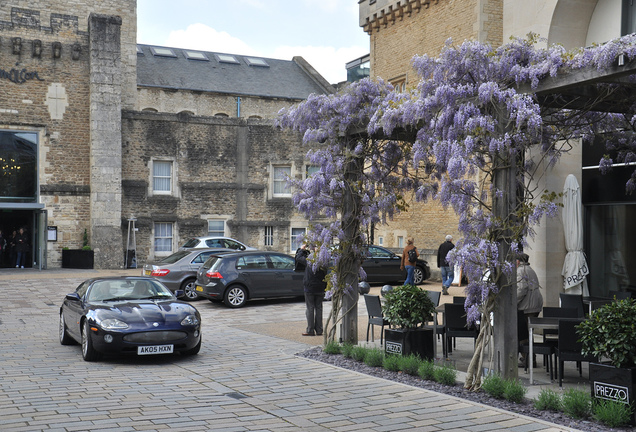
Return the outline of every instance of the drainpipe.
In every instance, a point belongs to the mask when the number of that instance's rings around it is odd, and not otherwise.
[[[240,118],[241,116],[241,105],[240,107],[241,102],[241,98],[239,97],[237,97],[237,117]]]

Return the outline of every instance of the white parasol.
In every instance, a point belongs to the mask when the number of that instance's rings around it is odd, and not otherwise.
[[[572,294],[582,294],[589,297],[589,292],[587,284],[586,276],[589,272],[589,270],[583,250],[583,234],[582,205],[581,201],[580,188],[575,176],[571,174],[566,178],[563,193],[563,210],[562,215],[567,253],[565,259],[562,271],[564,282],[564,292]]]

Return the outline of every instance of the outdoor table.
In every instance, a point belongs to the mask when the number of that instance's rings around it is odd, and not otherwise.
[[[528,320],[529,342],[529,349],[528,360],[530,375],[529,379],[530,385],[533,385],[533,367],[532,361],[534,353],[533,346],[533,335],[534,329],[540,329],[544,330],[547,329],[558,330],[560,318],[556,317],[529,317]]]

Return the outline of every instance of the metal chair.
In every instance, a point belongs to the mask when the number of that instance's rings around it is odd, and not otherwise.
[[[578,294],[572,294],[560,293],[560,306],[563,308],[573,308],[577,309],[579,319],[585,317],[585,308],[582,295]]]
[[[556,352],[556,346],[555,344],[543,342],[533,342],[533,355],[544,355],[544,365],[549,373],[551,381],[554,379],[554,370],[552,357]],[[519,345],[519,353],[529,354],[529,340],[521,338],[528,335],[528,321],[525,314],[522,310],[517,310],[517,318]],[[524,371],[527,372],[528,366],[531,362],[534,363],[534,359],[530,359],[526,357],[526,361]]]
[[[440,325],[438,321],[438,314],[434,312],[433,319],[433,325],[425,325],[424,328],[435,328],[438,340],[441,338],[443,346],[445,342],[444,333],[445,335],[445,329],[444,325]],[[441,292],[437,291],[425,291],[431,300],[435,307],[439,306],[441,296]]]
[[[390,324],[383,316],[382,308],[381,304],[380,297],[375,295],[364,294],[364,298],[366,307],[368,312],[368,318],[367,335],[366,340],[369,341],[369,332],[372,327],[376,325],[381,326],[381,345],[383,342],[384,326]],[[374,341],[374,336],[373,331],[371,334],[372,338],[371,340]]]
[[[593,356],[586,356],[581,353],[582,345],[576,332],[576,326],[581,323],[584,319],[561,319],[559,322],[558,344],[556,353],[559,366],[558,370],[559,382],[559,387],[562,387],[562,383],[564,371],[564,361],[576,361],[580,376],[582,376],[582,371],[581,362],[593,362],[599,360]]]
[[[444,316],[445,336],[446,342],[444,352],[444,356],[447,357],[448,355],[451,338],[464,337],[474,338],[475,343],[479,333],[478,329],[474,326],[468,327],[466,315],[463,304],[446,303],[444,306],[445,311]]]

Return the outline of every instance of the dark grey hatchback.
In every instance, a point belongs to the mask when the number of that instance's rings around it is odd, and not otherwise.
[[[225,305],[234,308],[243,307],[248,300],[303,296],[303,272],[294,272],[294,258],[285,254],[266,251],[243,251],[234,253],[214,254],[210,256],[197,272],[196,291],[199,296],[214,301],[223,301]]]

